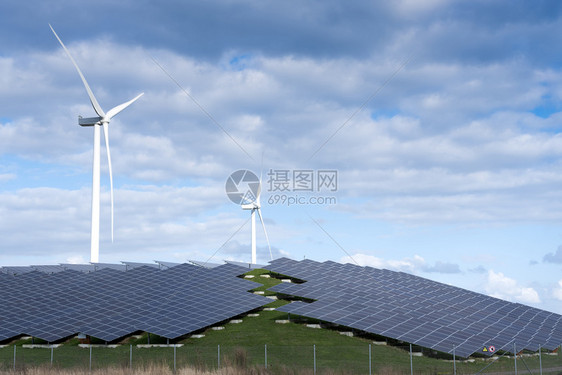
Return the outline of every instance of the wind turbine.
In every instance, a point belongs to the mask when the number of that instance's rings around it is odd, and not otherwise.
[[[86,80],[80,69],[68,50],[51,25],[49,25],[53,33],[74,65],[85,87],[94,110],[98,116],[89,118],[85,118],[79,116],[79,126],[94,126],[94,146],[92,196],[91,244],[91,263],[99,263],[99,232],[100,210],[100,127],[103,127],[104,132],[105,144],[107,152],[110,182],[111,212],[111,236],[113,242],[114,220],[114,210],[113,187],[111,160],[109,145],[109,140],[108,125],[111,119],[138,99],[143,93],[140,94],[131,100],[115,107],[105,113],[97,101]]]
[[[255,216],[256,212],[257,212],[262,225],[265,236],[268,246],[270,254],[270,258],[273,259],[272,256],[270,244],[265,226],[261,212],[261,205],[260,201],[261,191],[261,176],[260,178],[259,185],[257,194],[255,199],[251,203],[243,204],[241,206],[243,210],[251,210],[251,228],[252,232],[251,236],[251,249],[252,253],[251,264],[257,264],[256,247],[256,223]]]

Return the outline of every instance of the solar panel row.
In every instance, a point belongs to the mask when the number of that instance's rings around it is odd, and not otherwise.
[[[337,263],[329,261],[321,263],[310,260],[297,261],[282,258],[273,261],[266,268],[274,272],[307,281],[301,284],[282,283],[270,289],[275,292],[312,299],[314,303],[296,302],[277,308],[281,311],[317,319],[450,353],[454,350],[457,355],[466,357],[490,345],[512,352],[514,343],[517,350],[527,349],[537,351],[539,346],[552,350],[562,343],[562,316],[557,314],[523,305],[502,300],[401,272]]]
[[[13,274],[11,275],[27,273],[35,271],[46,273],[52,273],[61,272],[67,270],[74,270],[82,272],[92,272],[108,268],[121,271],[125,271],[144,266],[159,268],[170,268],[178,265],[181,263],[163,262],[156,261],[156,263],[122,262],[122,264],[104,263],[76,264],[43,265],[19,266],[8,266],[0,267],[0,274]]]
[[[48,269],[11,273],[0,273],[0,342],[24,334],[53,342],[78,333],[83,333],[109,342],[137,331],[144,331],[172,339],[209,326],[255,309],[272,301],[264,297],[247,292],[257,284],[235,277],[247,271],[240,267],[228,264],[209,269],[193,265],[183,264],[161,269],[140,264],[127,263],[121,266],[128,268],[127,273],[120,267],[104,267],[94,272],[68,269],[51,273]]]

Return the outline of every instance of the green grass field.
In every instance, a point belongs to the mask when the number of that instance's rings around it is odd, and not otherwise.
[[[389,345],[373,345],[373,337],[350,337],[342,335],[337,330],[309,328],[299,323],[277,324],[276,320],[287,319],[287,314],[276,311],[260,311],[257,317],[245,316],[240,324],[226,323],[223,330],[205,330],[203,338],[187,338],[177,341],[184,345],[176,349],[176,363],[178,368],[191,367],[202,369],[216,369],[219,365],[219,353],[221,366],[265,368],[267,344],[267,363],[270,373],[287,373],[288,368],[299,373],[313,371],[315,354],[318,373],[369,374],[369,347],[371,343],[371,369],[373,374],[386,373],[410,373],[409,346]],[[99,369],[111,366],[125,368],[129,365],[132,344],[133,367],[140,369],[154,363],[173,367],[174,348],[137,348],[137,344],[148,343],[147,334],[140,337],[131,337],[121,342],[121,346],[114,349],[92,348],[92,368]],[[0,350],[0,369],[8,370],[13,366],[14,343],[16,346],[16,368],[50,365],[51,349],[23,349],[21,344],[30,344],[29,340],[19,340]],[[73,339],[53,351],[53,364],[59,368],[89,368],[89,349],[79,348],[77,339]],[[453,374],[453,362],[425,356],[412,358],[414,374]],[[477,358],[474,362],[456,361],[457,374],[473,374],[483,369],[491,361]],[[513,358],[502,357],[482,373],[514,372]],[[538,374],[539,362],[538,355],[518,359],[517,364],[520,373],[528,373],[526,367]],[[562,354],[548,355],[544,353],[542,357],[543,368],[561,368],[556,373],[562,373]],[[249,273],[255,275],[256,290],[265,290],[278,283],[277,279],[259,277],[263,270],[255,270]],[[151,335],[151,343],[166,343],[165,339]],[[287,301],[274,301],[266,307],[278,307]],[[415,352],[421,348],[414,347]]]

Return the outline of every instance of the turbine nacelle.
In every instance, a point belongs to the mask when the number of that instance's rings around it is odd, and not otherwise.
[[[254,200],[254,202],[247,204],[240,205],[243,210],[249,210],[260,209],[260,205],[256,202]]]
[[[103,118],[98,116],[99,117],[93,117],[85,118],[81,116],[78,117],[78,122],[80,126],[89,126],[100,125],[102,122]]]

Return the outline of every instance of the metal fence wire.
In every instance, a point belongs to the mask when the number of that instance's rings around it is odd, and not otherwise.
[[[500,352],[491,357],[477,356],[467,359],[430,351],[411,345],[386,347],[383,351],[380,345],[371,344],[348,346],[310,345],[306,346],[269,344],[243,347],[228,345],[206,346],[191,344],[179,345],[117,345],[113,346],[95,345],[80,347],[72,345],[51,346],[47,345],[31,348],[20,345],[11,345],[0,347],[0,370],[22,372],[29,368],[51,366],[58,369],[79,369],[91,371],[110,367],[129,368],[133,371],[154,364],[167,366],[175,373],[178,369],[189,368],[202,371],[213,371],[225,368],[231,368],[243,370],[258,369],[271,374],[299,373],[314,374],[446,374],[533,374],[562,373],[562,346],[553,352],[541,350],[534,353],[520,353],[516,356],[508,352]]]

